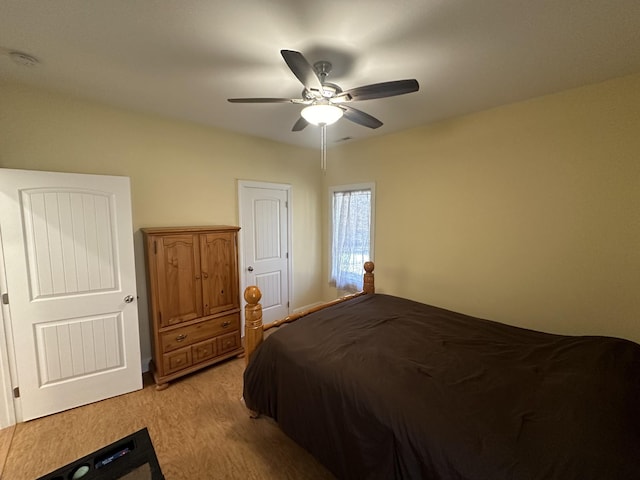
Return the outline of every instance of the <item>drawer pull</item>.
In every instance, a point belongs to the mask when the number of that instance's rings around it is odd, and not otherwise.
[[[230,321],[226,321],[224,322],[223,322],[221,326],[224,328],[227,328],[231,323]]]
[[[184,340],[188,337],[187,336],[186,334],[181,334],[177,336],[176,337],[176,341],[179,342],[183,341]]]

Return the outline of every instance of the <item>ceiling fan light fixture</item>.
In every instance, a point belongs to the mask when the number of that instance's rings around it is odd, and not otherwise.
[[[334,123],[343,116],[343,110],[335,105],[325,104],[315,104],[306,107],[301,112],[301,116],[309,123],[315,125],[330,125]]]

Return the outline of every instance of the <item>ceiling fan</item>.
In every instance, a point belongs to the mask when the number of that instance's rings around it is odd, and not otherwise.
[[[382,98],[400,95],[418,91],[420,87],[416,79],[410,79],[385,82],[358,87],[344,91],[337,85],[325,81],[333,66],[327,61],[318,61],[312,66],[299,51],[287,50],[281,50],[281,54],[290,69],[304,87],[300,98],[231,98],[227,101],[234,103],[289,103],[305,105],[301,112],[301,116],[293,126],[292,131],[301,131],[309,124],[325,126],[334,123],[343,116],[347,119],[357,124],[374,129],[384,125],[381,121],[374,117],[349,105],[350,102]]]

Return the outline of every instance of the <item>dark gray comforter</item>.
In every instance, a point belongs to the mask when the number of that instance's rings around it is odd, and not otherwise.
[[[476,318],[395,297],[377,294],[360,297],[305,317],[269,336],[252,356],[244,378],[244,398],[249,408],[276,419],[282,430],[307,449],[340,479],[426,479],[539,480],[640,479],[640,345],[616,338],[559,336],[523,329]]]

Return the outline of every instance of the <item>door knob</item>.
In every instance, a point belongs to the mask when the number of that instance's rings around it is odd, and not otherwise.
[[[252,272],[254,270],[252,266],[249,266],[248,269],[249,272]]]
[[[134,296],[130,295],[128,295],[124,298],[124,302],[127,303],[132,303],[134,300]]]

